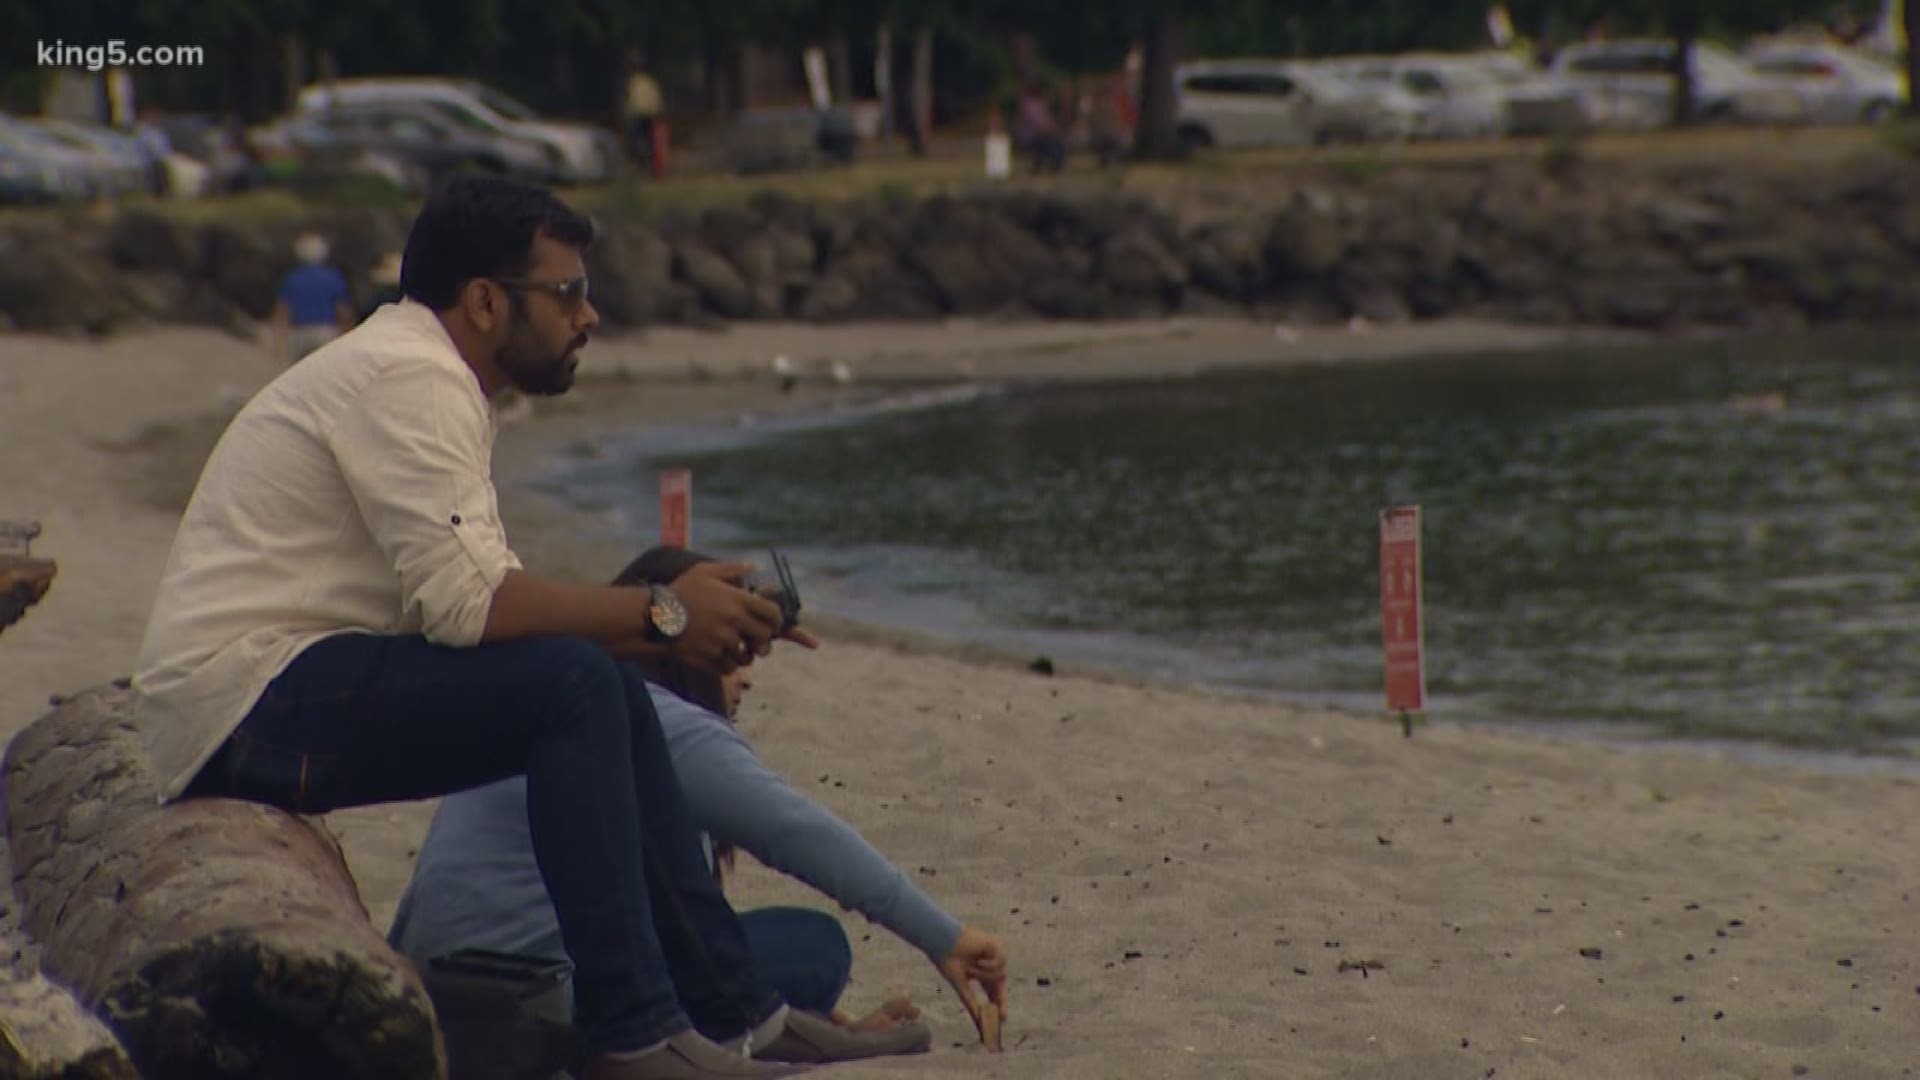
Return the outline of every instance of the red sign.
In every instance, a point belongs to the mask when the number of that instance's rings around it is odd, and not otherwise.
[[[691,470],[680,468],[663,470],[660,475],[660,500],[661,544],[668,547],[690,548],[691,488]]]
[[[1421,595],[1420,509],[1416,506],[1394,508],[1380,512],[1381,575],[1381,603],[1385,668],[1385,686],[1388,711],[1400,712],[1423,712],[1425,695]]]

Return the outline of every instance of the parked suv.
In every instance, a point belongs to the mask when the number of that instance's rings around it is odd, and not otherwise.
[[[605,181],[618,175],[622,165],[622,149],[613,132],[590,125],[549,121],[505,93],[476,82],[427,78],[350,79],[307,87],[295,102],[298,113],[310,115],[343,105],[404,105],[431,111],[474,134],[495,138],[510,138],[542,146],[550,163],[545,179],[564,183]]]

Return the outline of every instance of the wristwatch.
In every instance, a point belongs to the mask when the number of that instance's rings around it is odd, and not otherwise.
[[[669,643],[677,640],[687,627],[688,621],[687,611],[680,599],[664,585],[651,585],[651,598],[649,608],[649,622],[645,639],[655,643]]]

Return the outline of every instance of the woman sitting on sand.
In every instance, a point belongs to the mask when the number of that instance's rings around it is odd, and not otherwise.
[[[885,927],[925,954],[955,989],[977,1026],[982,1018],[975,981],[1004,1016],[1007,952],[998,937],[964,926],[938,906],[849,826],[765,766],[730,721],[749,682],[744,666],[726,679],[668,663],[649,678],[649,689],[695,823],[706,832],[716,875],[729,865],[734,848],[743,848],[769,867],[791,875]],[[390,934],[392,944],[419,964],[466,947],[563,960],[559,925],[533,854],[527,819],[525,778],[517,777],[445,798],[434,818]],[[850,977],[851,947],[836,917],[825,912],[780,906],[739,913],[758,970],[789,1004],[868,1031],[899,1029],[898,1053],[926,1050],[932,1035],[904,995],[858,1021],[838,1008]],[[709,557],[678,549],[654,548],[624,570],[615,584],[667,583]]]

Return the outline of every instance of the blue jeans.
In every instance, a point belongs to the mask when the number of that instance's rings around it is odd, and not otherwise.
[[[800,907],[772,907],[741,912],[738,916],[744,928],[757,970],[789,1005],[829,1016],[849,983],[852,958],[850,944],[838,920],[828,913]]]
[[[694,1026],[713,1039],[733,1038],[773,1014],[782,1000],[756,971],[745,931],[710,873],[641,673],[584,638],[542,636],[463,649],[432,644],[421,637],[356,634],[334,636],[309,647],[279,676],[190,788],[187,795],[246,799],[305,813],[442,796],[523,773],[528,779],[528,819],[534,846],[572,963],[576,1020],[593,1051],[639,1049]]]

